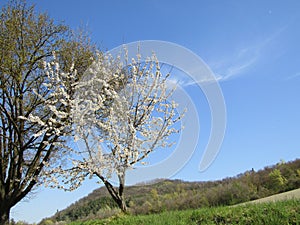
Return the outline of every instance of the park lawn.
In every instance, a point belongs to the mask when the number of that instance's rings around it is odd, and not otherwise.
[[[300,200],[293,199],[291,200],[265,203],[241,205],[234,207],[225,206],[221,207],[202,208],[195,210],[176,211],[164,212],[158,214],[142,215],[119,215],[108,219],[100,220],[92,220],[81,222],[80,221],[71,223],[71,225],[168,225],[170,224],[175,225],[218,224],[265,224],[280,225],[289,224],[300,225]]]

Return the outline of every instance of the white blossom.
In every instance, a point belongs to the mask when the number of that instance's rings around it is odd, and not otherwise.
[[[183,113],[177,112],[177,103],[170,98],[174,90],[169,90],[166,84],[168,75],[164,75],[160,70],[160,63],[154,54],[141,62],[142,56],[138,54],[137,59],[125,60],[127,64],[123,65],[120,60],[120,55],[115,58],[109,55],[101,56],[91,66],[80,81],[76,81],[76,85],[71,85],[75,93],[74,99],[69,96],[68,88],[63,82],[65,77],[72,78],[72,74],[60,73],[59,65],[53,64],[44,64],[48,69],[50,82],[44,86],[54,88],[53,96],[60,97],[60,103],[71,108],[72,125],[74,140],[83,143],[77,153],[72,160],[72,166],[69,170],[58,166],[50,172],[49,176],[54,173],[58,173],[62,176],[58,179],[48,180],[53,185],[65,189],[73,190],[79,186],[87,176],[91,177],[96,173],[108,179],[114,174],[120,177],[124,177],[126,170],[131,168],[138,163],[144,164],[144,159],[158,147],[166,147],[170,145],[167,137],[179,131],[174,125],[182,118]],[[57,121],[40,121],[33,116],[29,119],[37,123],[44,123],[46,132],[50,131],[59,134],[65,131],[54,125],[71,116],[55,108],[56,102],[49,102],[47,106],[50,111],[57,116]],[[125,57],[127,57],[127,52],[125,48]],[[58,85],[55,89],[54,85]]]

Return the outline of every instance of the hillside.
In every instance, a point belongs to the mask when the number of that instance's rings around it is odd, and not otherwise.
[[[163,211],[193,209],[210,206],[231,205],[249,201],[300,188],[300,158],[293,161],[285,163],[282,162],[275,165],[266,167],[258,171],[251,170],[230,178],[226,178],[222,180],[202,182],[187,182],[179,180],[161,180],[148,184],[126,187],[125,194],[130,211],[132,215],[157,213]],[[58,212],[50,219],[53,221],[73,221],[108,217],[119,211],[104,187],[95,190],[87,196],[74,203],[64,210]]]

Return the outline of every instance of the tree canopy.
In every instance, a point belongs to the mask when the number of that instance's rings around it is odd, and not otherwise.
[[[61,146],[65,140],[64,136],[69,133],[71,124],[69,114],[70,108],[65,93],[71,96],[73,91],[72,84],[80,78],[80,74],[90,65],[95,54],[95,46],[89,41],[88,36],[73,31],[64,24],[56,24],[47,14],[35,12],[34,6],[28,6],[25,1],[14,0],[10,2],[1,9],[0,17],[0,95],[0,224],[8,223],[10,209],[21,200],[42,180],[48,165],[60,162],[67,151]],[[45,67],[55,67],[47,62],[53,61],[54,56],[60,64],[61,77],[54,78]]]
[[[62,174],[61,188],[73,190],[78,187],[87,176],[96,176],[103,182],[114,200],[122,210],[126,212],[126,206],[123,194],[125,185],[126,170],[133,168],[138,163],[142,163],[145,158],[156,149],[163,147],[167,147],[173,143],[168,139],[171,135],[179,132],[180,126],[176,125],[183,116],[183,112],[177,112],[177,104],[172,97],[175,87],[168,86],[168,78],[170,74],[161,72],[160,64],[155,54],[142,60],[139,54],[136,59],[122,61],[120,56],[113,57],[108,54],[98,58],[86,72],[84,77],[76,84],[76,92],[72,107],[73,125],[75,138],[83,143],[78,151],[78,155],[72,159],[73,168],[56,170]],[[119,184],[118,188],[113,187],[111,180],[112,175],[117,176]],[[60,185],[58,180],[55,185]],[[125,56],[127,50],[125,47]]]

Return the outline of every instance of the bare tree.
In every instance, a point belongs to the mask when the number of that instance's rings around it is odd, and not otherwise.
[[[24,198],[42,179],[50,165],[57,165],[67,150],[61,147],[66,139],[64,136],[70,132],[71,121],[69,116],[70,108],[69,102],[74,89],[73,85],[79,79],[80,75],[90,64],[94,55],[94,49],[86,38],[81,36],[85,41],[74,39],[75,35],[65,25],[57,25],[45,14],[36,14],[33,6],[27,6],[25,1],[11,1],[1,10],[0,35],[0,159],[0,224],[8,224],[11,208]],[[52,58],[55,51],[56,59]],[[54,60],[58,63],[49,62]],[[57,67],[59,61],[60,68]]]
[[[175,125],[183,115],[176,110],[177,105],[171,98],[174,89],[170,89],[167,79],[169,75],[161,73],[160,64],[154,54],[143,62],[138,54],[137,59],[123,65],[120,61],[109,56],[104,57],[93,65],[87,72],[86,77],[77,85],[76,96],[74,100],[73,117],[76,138],[83,142],[78,155],[73,160],[74,167],[67,171],[63,171],[65,184],[71,184],[71,189],[77,188],[86,176],[96,176],[103,182],[112,197],[122,211],[126,212],[127,209],[124,196],[125,180],[126,171],[141,163],[152,152],[160,147],[165,147],[172,144],[168,139],[172,134],[179,132],[180,127]],[[114,187],[110,179],[114,174],[118,177],[119,187]],[[69,181],[70,174],[65,172],[71,172],[72,177]]]

